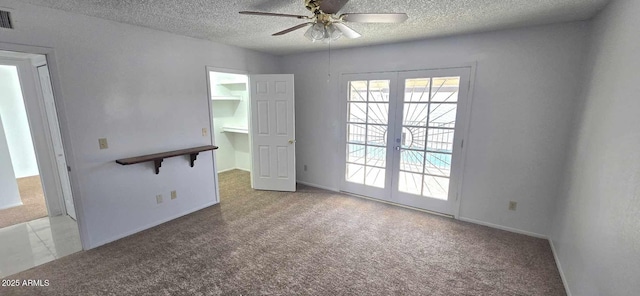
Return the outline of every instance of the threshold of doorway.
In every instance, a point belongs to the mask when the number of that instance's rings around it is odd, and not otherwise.
[[[445,214],[428,210],[409,206],[384,200],[370,197],[362,195],[352,193],[344,191],[338,191],[341,193],[351,196],[370,200],[383,203],[392,205],[409,209],[423,212],[431,214],[448,218],[454,219],[456,218],[452,215]]]

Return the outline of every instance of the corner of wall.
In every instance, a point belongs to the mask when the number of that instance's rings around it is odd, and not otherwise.
[[[553,256],[554,256],[554,260],[558,269],[567,296],[572,296],[568,282],[560,261],[559,258],[556,248],[551,237],[548,238],[549,242]]]

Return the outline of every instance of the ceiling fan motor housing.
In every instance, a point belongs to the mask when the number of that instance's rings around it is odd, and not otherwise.
[[[320,9],[320,4],[322,0],[305,0],[305,7],[313,13],[317,15],[317,14],[321,14],[322,12]]]

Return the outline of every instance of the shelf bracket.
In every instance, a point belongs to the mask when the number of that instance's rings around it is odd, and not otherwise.
[[[200,152],[195,152],[197,153],[191,153],[190,156],[190,166],[193,167],[194,167],[194,163],[199,153]]]
[[[159,174],[159,170],[164,159],[162,158],[158,158],[160,159],[155,159],[154,162],[155,170],[155,174]]]

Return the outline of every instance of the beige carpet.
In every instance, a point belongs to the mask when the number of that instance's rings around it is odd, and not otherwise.
[[[297,193],[251,191],[247,172],[233,171],[221,175],[221,204],[211,207],[93,250],[78,253],[10,277],[14,279],[48,279],[50,287],[8,288],[0,287],[0,295],[566,295],[547,241],[467,223],[394,206],[308,187],[300,186]]]
[[[23,205],[2,210],[0,210],[0,228],[1,228],[33,220],[44,217],[48,215],[40,178],[39,175],[17,179],[20,194]]]

